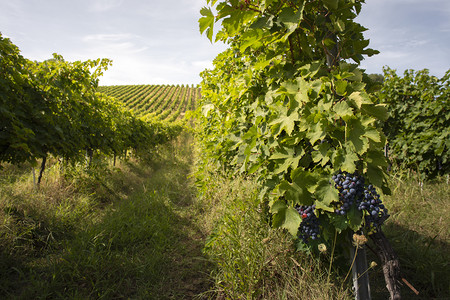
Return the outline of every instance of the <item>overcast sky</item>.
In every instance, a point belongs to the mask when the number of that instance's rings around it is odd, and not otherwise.
[[[53,52],[63,55],[67,61],[103,58],[113,59],[113,64],[100,81],[101,85],[126,84],[196,84],[200,82],[199,72],[210,66],[213,58],[225,48],[219,44],[212,45],[206,37],[200,35],[198,28],[199,9],[206,4],[205,0],[25,0],[0,0],[0,32],[11,39],[21,50],[23,56],[32,60],[44,60],[50,58]],[[387,65],[401,72],[407,68],[419,69],[428,68],[433,75],[442,76],[450,66],[450,0],[367,0],[358,21],[369,29],[365,34],[371,41],[371,47],[380,51],[379,55],[366,59],[361,65],[370,73],[382,73],[382,67]]]

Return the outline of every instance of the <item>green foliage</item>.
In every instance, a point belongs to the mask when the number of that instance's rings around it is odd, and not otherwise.
[[[427,69],[419,71],[406,70],[401,78],[394,70],[385,67],[384,72],[385,77],[383,87],[379,94],[382,103],[388,104],[390,108],[390,116],[384,124],[384,131],[389,140],[390,156],[391,160],[397,164],[405,167],[414,169],[427,178],[432,178],[439,174],[448,174],[450,170],[450,159],[449,155],[450,143],[450,69],[441,79],[430,75]]]
[[[368,42],[361,33],[366,29],[353,21],[361,9],[363,1],[346,0],[326,1],[220,1],[215,7],[218,16],[213,16],[204,9],[200,25],[201,31],[212,30],[212,20],[222,21],[222,28],[216,35],[215,39],[228,43],[230,48],[217,56],[212,70],[202,72],[202,98],[198,109],[199,139],[202,143],[202,152],[205,164],[215,164],[228,170],[236,170],[256,176],[261,184],[261,198],[268,199],[274,226],[286,228],[296,237],[301,219],[294,209],[298,205],[316,204],[324,240],[330,240],[337,228],[340,232],[357,229],[362,223],[363,214],[338,217],[331,212],[338,196],[330,182],[331,176],[340,171],[363,174],[368,181],[388,193],[384,169],[387,164],[382,152],[385,142],[385,137],[378,124],[389,116],[384,104],[377,104],[377,99],[371,94],[373,86],[369,79],[351,60],[359,63],[364,55],[372,55],[378,52],[367,48]],[[207,1],[214,6],[217,1]]]
[[[53,118],[45,95],[35,87],[31,78],[31,73],[28,68],[28,61],[19,54],[19,50],[9,39],[3,38],[0,34],[0,162],[6,162],[19,163],[33,160],[34,156],[42,156],[47,152],[45,142],[47,140],[53,136],[58,137],[59,133],[56,127],[52,125]]]
[[[192,137],[186,135],[175,143],[169,143],[159,148],[160,156],[149,164],[133,159],[119,161],[114,169],[105,164],[93,172],[86,172],[83,164],[74,167],[69,177],[66,168],[64,173],[60,173],[59,163],[48,166],[49,177],[38,190],[34,189],[30,171],[20,175],[17,166],[8,165],[11,177],[16,177],[13,183],[5,182],[4,171],[0,173],[0,262],[0,294],[2,299],[174,299],[190,298],[206,289],[211,265],[201,252],[205,233],[199,230],[203,216],[194,206],[194,188],[187,179],[192,163]]]
[[[0,163],[5,162],[16,164],[47,157],[49,154],[72,162],[81,160],[85,151],[89,153],[96,151],[106,154],[120,155],[133,148],[137,154],[141,148],[147,150],[167,141],[178,135],[182,128],[180,124],[167,125],[161,122],[147,122],[140,119],[113,98],[97,92],[99,78],[111,63],[108,59],[66,62],[61,55],[54,54],[52,59],[41,62],[32,62],[20,56],[18,48],[7,39],[0,36],[0,117]]]

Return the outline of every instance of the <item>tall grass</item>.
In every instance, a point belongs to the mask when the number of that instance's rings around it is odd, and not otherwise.
[[[392,195],[385,197],[384,201],[389,209],[391,215],[384,228],[385,233],[397,254],[399,259],[403,277],[419,291],[419,296],[403,283],[402,292],[404,299],[450,299],[450,195],[448,179],[443,177],[430,181],[423,182],[418,175],[408,171],[404,171],[392,175],[390,181]],[[388,297],[383,286],[375,285],[383,279],[379,268],[371,280],[374,284],[374,299],[384,299]]]
[[[214,288],[204,295],[210,298],[227,299],[351,299],[351,292],[336,281],[340,276],[332,275],[329,282],[327,259],[317,259],[310,255],[295,251],[292,240],[286,232],[272,229],[265,218],[262,207],[257,199],[257,187],[252,181],[238,177],[231,180],[214,173],[210,178],[207,184],[207,188],[202,198],[203,202],[202,206],[211,208],[204,213],[210,217],[204,223],[213,230],[206,242],[205,251],[217,266],[212,275],[215,280]],[[330,250],[323,255],[330,257]]]
[[[258,187],[251,181],[238,177],[230,179],[213,173],[206,180],[207,189],[203,189],[203,206],[210,208],[206,213],[209,217],[204,224],[213,229],[206,243],[205,251],[216,264],[217,268],[213,274],[215,281],[215,288],[208,293],[209,298],[244,299],[349,299],[353,298],[347,281],[343,282],[348,267],[345,262],[334,263],[329,274],[330,249],[318,259],[293,250],[291,238],[282,231],[271,229],[265,217],[264,210],[256,197]],[[449,212],[450,196],[447,178],[440,178],[431,182],[420,182],[420,177],[407,172],[391,176],[390,184],[394,194],[385,197],[384,202],[389,209],[391,216],[384,227],[384,231],[399,256],[403,278],[419,291],[419,296],[402,281],[401,291],[404,299],[450,299],[450,281]],[[389,299],[389,294],[385,286],[381,265],[376,254],[370,251],[376,251],[373,244],[369,242],[368,261],[375,261],[378,265],[369,269],[372,299]]]
[[[191,137],[184,135],[178,140],[157,150],[148,161],[122,161],[114,168],[104,161],[85,171],[84,166],[66,167],[63,172],[56,162],[47,169],[40,187],[35,187],[29,165],[21,168],[8,166],[0,172],[0,298],[7,299],[353,299],[348,280],[343,282],[349,266],[340,268],[333,262],[330,272],[331,248],[316,257],[295,250],[290,236],[281,230],[275,230],[270,227],[264,207],[257,199],[258,186],[250,179],[237,176],[233,178],[222,176],[216,172],[208,173],[197,192],[191,176],[194,156]],[[430,182],[421,182],[412,172],[391,177],[392,195],[383,200],[391,213],[384,230],[400,259],[403,275],[421,294],[416,295],[405,285],[401,288],[404,299],[450,299],[449,197],[447,177]],[[388,298],[379,262],[370,273],[373,300]],[[369,259],[377,261],[377,257],[368,249]]]
[[[190,171],[191,161],[189,138],[184,135],[183,140],[161,148],[152,155],[153,159],[147,163],[131,160],[119,163],[118,168],[104,167],[93,168],[88,172],[79,168],[67,169],[62,174],[57,164],[49,168],[39,189],[34,188],[30,172],[11,171],[0,187],[0,298],[5,299],[188,299],[208,288],[208,270],[210,265],[201,252],[204,235],[192,221],[190,206],[194,198],[194,192],[186,179]]]

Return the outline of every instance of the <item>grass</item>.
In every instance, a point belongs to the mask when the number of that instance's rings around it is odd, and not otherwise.
[[[392,195],[385,198],[385,202],[390,211],[391,216],[385,225],[384,230],[399,258],[403,277],[419,291],[419,296],[404,284],[402,287],[402,294],[407,299],[450,299],[450,217],[450,199],[449,186],[447,178],[440,178],[425,183],[420,181],[417,176],[405,172],[404,174],[391,176]],[[374,292],[375,299],[386,299],[387,295],[384,288],[374,285],[378,288]],[[383,278],[379,269],[373,276],[372,282],[378,282]]]
[[[251,179],[239,177],[229,178],[214,172],[205,174],[203,185],[195,185],[191,176],[195,156],[189,135],[184,135],[178,140],[157,150],[147,162],[132,160],[122,161],[114,168],[107,161],[96,165],[87,173],[82,166],[66,167],[63,173],[55,160],[46,171],[40,189],[35,188],[29,166],[16,167],[6,166],[0,174],[0,296],[4,299],[353,299],[348,281],[342,282],[348,270],[329,265],[332,249],[328,249],[319,258],[295,251],[291,238],[284,231],[271,229],[265,217],[264,208],[257,199],[258,187]],[[450,299],[449,284],[450,280],[449,217],[449,198],[447,177],[423,183],[410,174],[391,177],[392,196],[385,197],[384,201],[391,214],[384,229],[399,257],[404,278],[421,292],[417,297],[405,284],[402,288],[403,299]],[[370,271],[372,296],[375,300],[388,298],[380,265],[376,256],[368,250],[369,260],[378,262],[378,266]]]
[[[149,164],[133,161],[123,162],[116,168],[101,168],[87,173],[79,169],[68,170],[62,175],[57,164],[49,168],[41,187],[35,190],[30,173],[26,170],[12,179],[12,170],[1,185],[0,240],[2,246],[0,253],[0,294],[6,299],[189,299],[208,288],[210,264],[201,252],[205,235],[192,220],[193,210],[189,209],[194,199],[195,192],[187,179],[192,165],[188,137],[184,136],[183,142],[161,149]]]
[[[214,173],[206,179],[207,185],[202,199],[211,210],[205,214],[211,217],[206,223],[214,228],[206,244],[206,252],[218,266],[213,275],[215,279],[215,288],[211,293],[214,297],[230,299],[352,299],[348,280],[344,284],[345,267],[332,266],[330,275],[327,271],[330,252],[318,259],[294,251],[289,236],[280,231],[271,229],[263,218],[262,209],[256,198],[257,188],[251,181],[240,178],[227,179]],[[401,291],[404,299],[450,299],[449,285],[450,281],[449,214],[449,191],[447,178],[442,178],[429,182],[422,183],[417,176],[401,176],[397,174],[391,177],[392,195],[385,197],[384,201],[391,215],[383,229],[399,257],[403,277],[419,292],[418,296],[406,285],[402,282]],[[372,293],[372,299],[389,299],[389,294],[386,288],[380,262],[375,254],[367,250],[369,265],[373,260],[378,265],[369,270]],[[328,283],[328,275],[333,279]]]
[[[212,274],[215,281],[214,289],[210,290],[206,295],[212,299],[343,299],[351,299],[351,293],[346,287],[342,287],[335,279],[342,278],[333,273],[329,282],[327,258],[317,259],[310,255],[298,252],[294,249],[291,237],[284,231],[272,229],[264,218],[263,209],[257,199],[257,187],[252,181],[241,177],[227,178],[214,173],[209,178],[202,198],[203,206],[210,209],[204,212],[209,217],[205,222],[206,226],[212,230],[206,242],[205,251],[216,264],[216,268]],[[325,255],[329,258],[331,254],[329,250]]]

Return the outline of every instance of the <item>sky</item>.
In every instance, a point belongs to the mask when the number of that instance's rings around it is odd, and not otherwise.
[[[51,58],[52,53],[58,53],[69,61],[102,58],[112,59],[113,63],[100,80],[100,85],[143,84],[198,84],[201,80],[199,73],[206,68],[212,67],[212,59],[226,48],[224,44],[211,44],[205,36],[200,35],[198,27],[199,10],[206,5],[206,0],[39,0],[0,0],[0,32],[18,46],[23,56],[29,59],[40,61]],[[360,64],[368,73],[382,73],[383,65],[396,69],[400,75],[406,69],[429,69],[431,74],[440,77],[450,68],[450,0],[367,0],[357,21],[368,29],[364,35],[371,40],[370,47],[379,50],[380,54],[366,59]]]

